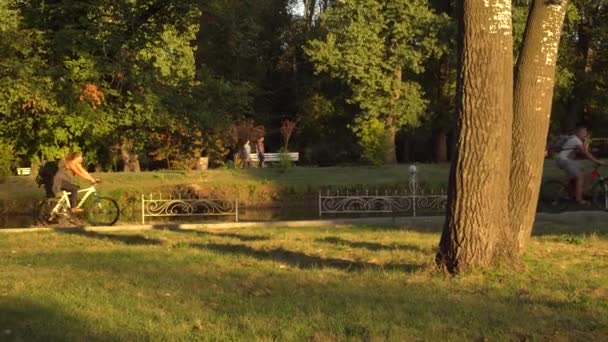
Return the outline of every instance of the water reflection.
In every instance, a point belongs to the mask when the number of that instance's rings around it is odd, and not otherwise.
[[[34,218],[30,215],[11,215],[5,214],[0,216],[0,229],[5,228],[28,228],[34,226]]]
[[[239,221],[244,222],[294,221],[295,220],[319,220],[318,207],[311,205],[304,206],[276,207],[251,207],[239,208]],[[230,222],[234,221],[234,216],[219,216],[199,217],[150,217],[146,218],[146,223],[150,224],[163,223],[198,223],[221,222]],[[21,214],[12,215],[6,214],[0,214],[0,229],[5,228],[19,228],[40,227],[38,223],[34,222],[33,215]],[[139,224],[141,219],[138,214],[139,210],[125,211],[121,210],[121,218],[117,225],[124,224]],[[393,214],[371,213],[351,213],[347,215],[324,215],[324,219],[337,218],[389,217]],[[437,212],[419,212],[418,216],[430,216],[437,215]],[[409,216],[408,214],[404,214],[396,216]]]
[[[239,208],[239,220],[243,222],[256,222],[285,220],[309,220],[318,218],[317,207],[305,206],[303,207],[275,208]],[[25,228],[41,226],[34,221],[33,215],[21,214],[0,214],[0,229],[7,228]],[[195,217],[189,218],[185,217],[175,218],[151,218],[146,219],[147,223],[168,222],[190,223],[228,221],[232,221],[234,217]],[[121,219],[118,224],[130,223],[139,224],[140,217],[136,215],[122,212]]]

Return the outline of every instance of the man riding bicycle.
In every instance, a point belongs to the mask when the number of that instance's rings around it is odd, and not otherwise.
[[[574,193],[576,202],[580,204],[588,204],[583,198],[583,191],[584,177],[582,168],[579,161],[576,158],[579,154],[598,165],[606,165],[603,161],[597,159],[585,148],[584,141],[588,134],[587,126],[579,125],[576,129],[573,135],[569,137],[558,152],[556,161],[559,168],[565,171],[566,174],[570,183],[574,185]]]

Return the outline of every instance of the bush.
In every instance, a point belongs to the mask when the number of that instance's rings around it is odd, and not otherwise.
[[[363,158],[375,166],[382,166],[384,163],[386,154],[391,147],[388,143],[385,127],[383,123],[376,119],[365,121],[365,124],[358,126],[356,132],[359,138],[359,142]]]
[[[279,157],[278,168],[280,172],[285,172],[289,169],[293,167],[294,163],[293,162],[290,158],[288,153],[290,152],[285,148],[281,148],[279,152]]]
[[[13,145],[0,140],[0,183],[3,183],[6,179],[11,173],[11,169],[17,165],[17,159],[15,155]]]

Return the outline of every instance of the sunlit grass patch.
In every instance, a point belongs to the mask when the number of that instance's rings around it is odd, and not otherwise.
[[[4,234],[0,240],[0,326],[1,340],[320,340],[472,340],[482,338],[493,340],[604,340],[608,331],[608,242],[602,230],[590,235],[585,229],[567,231],[562,226],[554,235],[547,232],[532,239],[520,271],[490,270],[454,277],[434,272],[433,263],[438,237],[437,229],[409,227],[402,229],[371,227],[345,227],[341,228],[263,229],[244,229],[202,232],[178,230],[161,230],[134,232],[91,232],[79,231],[48,233]]]

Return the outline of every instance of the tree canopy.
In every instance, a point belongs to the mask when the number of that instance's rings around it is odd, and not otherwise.
[[[253,2],[248,0],[167,1],[151,0],[108,1],[2,0],[0,6],[0,134],[23,165],[63,156],[68,149],[84,150],[88,164],[103,169],[128,169],[164,167],[192,167],[191,159],[206,154],[217,167],[229,160],[239,145],[230,136],[230,126],[249,120],[265,127],[269,151],[281,148],[280,126],[285,118],[298,123],[289,147],[301,152],[303,163],[326,165],[364,161],[378,164],[397,161],[449,159],[456,122],[456,22],[454,2],[427,0],[344,0],[266,0]],[[607,5],[605,1],[573,0],[568,10],[559,51],[551,131],[565,132],[581,119],[596,123],[594,136],[605,135],[607,95]],[[529,9],[529,1],[516,1],[513,6],[514,56],[518,56]]]

